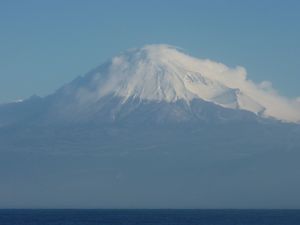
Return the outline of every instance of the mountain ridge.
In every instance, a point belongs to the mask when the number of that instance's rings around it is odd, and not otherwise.
[[[237,208],[300,207],[299,159],[300,155],[300,125],[295,122],[297,118],[297,105],[273,92],[270,88],[266,91],[266,84],[256,84],[246,79],[246,74],[243,68],[230,68],[212,61],[192,59],[196,64],[191,67],[190,57],[172,48],[163,46],[161,50],[176,55],[184,65],[176,63],[176,69],[163,68],[158,70],[153,64],[153,60],[157,60],[157,48],[162,46],[154,46],[153,59],[147,60],[147,54],[141,57],[141,48],[120,54],[123,59],[111,60],[65,85],[52,94],[44,97],[33,96],[25,101],[0,105],[0,207],[7,208],[37,207],[54,208],[210,208]],[[205,100],[189,93],[191,86],[194,93],[204,94],[202,87],[218,87],[209,93],[221,94]],[[132,64],[125,57],[136,57],[136,64]],[[277,119],[267,113],[278,112]],[[259,100],[259,105],[267,106],[263,108],[256,106]],[[195,72],[195,65],[201,70]],[[169,59],[165,55],[161,60]],[[160,79],[160,86],[156,81]],[[212,77],[218,80],[211,81]]]
[[[246,78],[246,71],[243,67],[230,68],[223,64],[207,60],[200,60],[185,54],[173,47],[168,45],[148,45],[139,49],[132,49],[124,52],[115,57],[83,76],[66,85],[58,91],[63,96],[72,96],[78,105],[83,105],[94,104],[103,97],[111,95],[123,98],[124,104],[127,99],[136,98],[142,101],[147,100],[154,101],[175,102],[178,100],[184,100],[187,104],[194,99],[199,99],[216,104],[225,108],[238,109],[249,111],[263,117],[272,117],[282,121],[291,122],[300,122],[300,105],[297,101],[285,99],[275,93],[275,91],[266,86],[265,81],[261,84],[256,84]]]
[[[251,112],[262,118],[272,118],[284,122],[300,123],[300,102],[297,100],[288,99],[278,95],[268,82],[264,82],[257,84],[247,79],[246,71],[243,67],[230,68],[223,64],[207,60],[198,59],[183,53],[176,48],[168,45],[147,45],[141,48],[128,50],[111,59],[92,70],[83,76],[80,76],[60,88],[52,94],[40,99],[46,104],[56,106],[51,110],[63,113],[67,111],[73,111],[69,114],[82,112],[89,108],[96,108],[97,103],[101,105],[102,99],[112,96],[123,99],[121,104],[125,104],[133,99],[140,101],[158,103],[162,102],[171,103],[183,101],[189,106],[191,101],[196,100],[207,102],[226,108],[236,110],[242,110]],[[26,105],[28,100],[14,102],[13,104]],[[1,104],[1,108],[11,104]],[[30,102],[34,98],[39,98],[36,96],[29,99]]]

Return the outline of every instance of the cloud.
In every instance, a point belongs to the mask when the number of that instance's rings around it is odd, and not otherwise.
[[[201,65],[199,69],[203,71],[203,75],[204,74],[209,77],[213,77],[217,80],[229,87],[234,88],[240,89],[243,93],[251,98],[261,105],[266,109],[264,115],[268,117],[274,117],[281,120],[291,122],[300,122],[300,97],[296,99],[293,99],[280,95],[277,90],[274,89],[270,81],[264,81],[260,83],[256,83],[251,80],[247,78],[247,73],[245,68],[239,66],[235,68],[231,68],[226,66],[226,65],[209,60],[198,60]]]
[[[274,91],[273,87],[272,82],[268,81],[262,81],[262,82],[258,84],[260,88],[261,88],[267,91]]]

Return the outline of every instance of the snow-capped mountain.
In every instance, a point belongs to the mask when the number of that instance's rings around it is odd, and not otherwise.
[[[272,117],[283,121],[296,122],[300,121],[300,104],[295,100],[289,100],[280,96],[265,82],[258,84],[246,79],[246,72],[242,67],[230,68],[222,64],[207,60],[203,60],[197,59],[185,54],[173,47],[165,45],[149,45],[142,48],[129,50],[113,58],[104,64],[93,70],[84,76],[79,78],[62,88],[59,92],[61,96],[73,98],[72,104],[78,104],[78,110],[83,107],[88,108],[100,101],[107,96],[120,97],[123,105],[130,100],[173,103],[180,101],[184,102],[188,105],[194,100],[199,100],[213,103],[224,108],[246,110],[264,117]]]
[[[230,68],[221,63],[194,58],[173,47],[165,45],[151,45],[138,49],[132,49],[124,52],[60,88],[54,93],[45,97],[33,96],[22,101],[0,105],[0,207],[21,207],[25,204],[32,207],[68,207],[137,208],[188,208],[257,207],[262,208],[276,205],[290,207],[299,207],[300,197],[299,193],[300,183],[296,178],[299,172],[300,140],[300,127],[298,123],[300,119],[299,101],[280,96],[268,82],[256,83],[247,79],[246,72],[242,67]],[[19,196],[19,202],[11,202],[10,195]],[[28,181],[19,186],[19,180]],[[45,189],[50,190],[48,194],[44,195]],[[66,201],[70,205],[62,205]]]
[[[133,112],[142,111],[144,106],[151,104],[153,108],[160,116],[159,120],[168,120],[185,121],[200,118],[204,119],[199,110],[204,112],[207,107],[202,107],[203,104],[209,105],[219,111],[229,112],[225,109],[233,109],[232,114],[242,114],[246,111],[261,118],[273,118],[281,121],[300,122],[300,101],[285,98],[276,93],[269,82],[265,81],[259,84],[254,83],[246,78],[246,71],[243,67],[229,68],[223,64],[207,60],[197,59],[186,54],[174,47],[166,45],[148,45],[139,49],[128,50],[115,57],[84,75],[65,85],[53,94],[41,99],[36,107],[42,107],[44,114],[40,116],[49,121],[58,119],[63,120],[93,120],[93,118],[108,120],[124,119],[124,112],[128,116],[133,115]],[[12,105],[11,107],[21,107],[29,104],[30,99]],[[159,109],[155,110],[155,105],[159,105]],[[162,114],[166,114],[163,119]],[[106,116],[102,115],[105,111]]]

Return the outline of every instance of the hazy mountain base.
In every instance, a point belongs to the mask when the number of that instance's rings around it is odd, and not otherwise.
[[[298,125],[281,123],[276,121],[258,118],[254,114],[243,111],[222,108],[210,103],[199,101],[193,102],[189,108],[180,104],[130,101],[120,107],[121,99],[111,99],[96,104],[94,108],[89,108],[89,116],[84,112],[75,110],[76,104],[72,106],[73,112],[69,117],[57,110],[57,101],[52,97],[40,99],[35,98],[21,104],[10,106],[10,110],[2,108],[0,112],[2,117],[8,110],[13,117],[10,123],[2,126],[0,130],[1,169],[0,174],[0,207],[55,207],[150,208],[241,208],[288,208],[299,207],[300,198],[298,192],[300,185],[299,178],[300,130]],[[27,110],[27,116],[17,117],[18,113],[14,106],[20,110],[26,110],[29,103],[31,112]]]

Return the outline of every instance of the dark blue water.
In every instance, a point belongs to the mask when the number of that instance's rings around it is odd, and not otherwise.
[[[300,210],[0,210],[0,225],[144,225],[142,224],[149,225],[300,225]]]

